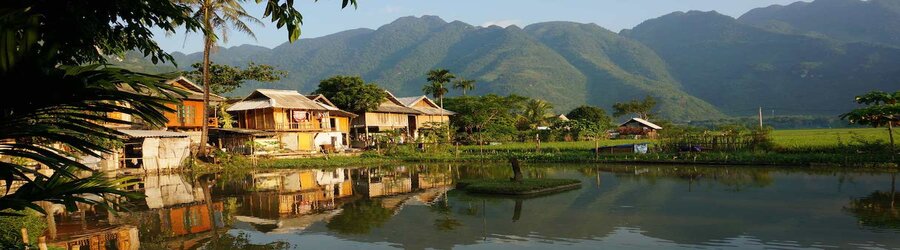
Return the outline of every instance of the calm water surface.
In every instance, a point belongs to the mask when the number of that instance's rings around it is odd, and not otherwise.
[[[583,181],[581,189],[541,197],[513,198],[469,195],[452,189],[454,180],[462,178],[505,178],[511,175],[505,166],[443,165],[404,165],[366,168],[349,168],[218,174],[201,176],[181,175],[144,176],[142,184],[132,187],[148,196],[132,204],[132,211],[115,217],[87,208],[81,213],[55,215],[57,244],[94,249],[392,249],[512,249],[527,248],[548,249],[661,249],[684,248],[719,249],[817,249],[821,248],[900,249],[900,214],[893,206],[900,196],[894,193],[894,177],[891,173],[847,171],[730,167],[587,165],[528,165],[527,175],[538,178],[575,178]]]

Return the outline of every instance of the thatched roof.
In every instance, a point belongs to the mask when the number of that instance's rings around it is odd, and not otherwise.
[[[236,103],[227,109],[227,111],[239,111],[270,108],[281,108],[292,109],[309,110],[328,111],[328,109],[322,105],[293,90],[257,89],[252,93],[241,101]]]

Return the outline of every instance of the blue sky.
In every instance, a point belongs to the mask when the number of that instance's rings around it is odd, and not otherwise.
[[[340,0],[320,0],[317,4],[310,0],[294,0],[305,17],[301,38],[317,37],[355,28],[376,28],[404,16],[436,15],[448,21],[459,20],[470,24],[483,26],[494,24],[505,26],[512,24],[520,26],[547,21],[571,21],[585,23],[594,23],[617,32],[622,29],[631,28],[645,20],[661,16],[676,11],[698,10],[709,11],[713,10],[736,18],[750,9],[777,4],[789,4],[799,0],[443,0],[359,0],[358,8],[340,9]],[[253,25],[258,40],[232,31],[227,42],[218,45],[228,47],[244,44],[251,44],[272,48],[287,41],[287,32],[263,20],[264,26]],[[165,34],[157,31],[156,39],[164,49],[170,52],[180,51],[190,53],[200,51],[202,47],[201,37],[197,34]],[[253,15],[261,19],[264,6],[252,0],[248,0],[244,7]]]

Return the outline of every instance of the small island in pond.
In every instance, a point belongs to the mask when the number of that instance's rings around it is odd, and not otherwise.
[[[487,194],[510,195],[537,195],[581,188],[581,181],[573,179],[524,179],[520,181],[515,181],[507,179],[471,179],[457,181],[456,188],[471,193]]]

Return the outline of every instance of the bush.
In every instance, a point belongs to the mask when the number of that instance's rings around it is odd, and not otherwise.
[[[25,245],[22,243],[21,230],[23,227],[27,229],[29,236],[29,240],[32,245],[37,243],[38,237],[42,235],[47,226],[43,215],[36,211],[30,210],[24,211],[4,210],[5,213],[17,213],[23,216],[0,216],[0,249],[24,249]]]

